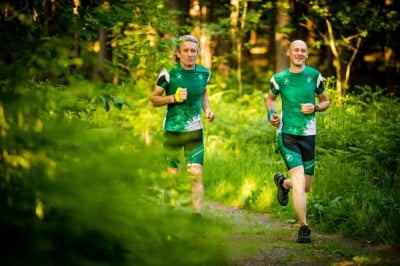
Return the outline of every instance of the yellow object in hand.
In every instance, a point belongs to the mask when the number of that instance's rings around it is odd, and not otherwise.
[[[177,89],[174,96],[175,100],[175,101],[180,103],[184,101],[185,100],[181,98],[180,94],[183,89],[180,87],[178,88]]]

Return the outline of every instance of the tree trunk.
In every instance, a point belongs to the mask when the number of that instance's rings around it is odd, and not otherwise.
[[[347,87],[349,83],[350,77],[351,67],[359,51],[361,45],[362,39],[362,37],[358,35],[353,37],[356,39],[356,43],[355,47],[351,47],[352,53],[352,54],[346,66],[345,78],[343,82],[346,86]]]
[[[112,58],[111,57],[111,46],[109,38],[109,31],[105,29],[99,29],[98,36],[99,40],[99,45],[100,49],[98,55],[98,65],[94,67],[96,68],[94,70],[97,77],[104,81],[110,81],[109,78],[109,73],[107,73],[107,71],[104,66],[105,64],[111,62]]]
[[[74,57],[79,58],[81,55],[81,49],[79,43],[80,42],[79,35],[76,33],[74,33],[74,50],[73,55],[74,53]],[[81,5],[81,1],[79,0],[73,0],[74,4],[73,13],[75,17],[75,20],[79,20],[79,8]]]
[[[386,86],[389,94],[396,94],[395,87],[395,80],[392,78],[396,76],[396,55],[395,50],[392,46],[389,41],[390,40],[396,39],[396,37],[393,31],[389,29],[386,32],[385,40],[384,55],[385,79]],[[385,5],[389,11],[386,15],[385,19],[388,21],[392,20],[392,14],[391,10],[393,10],[393,0],[385,0]]]
[[[193,19],[194,23],[194,31],[192,34],[196,36],[199,39],[201,51],[200,56],[200,63],[207,68],[211,68],[211,63],[212,65],[211,58],[212,57],[211,50],[211,44],[209,35],[206,27],[201,26],[208,22],[207,21],[208,8],[205,6],[201,6],[199,0],[192,0],[192,1],[189,13]]]
[[[245,28],[245,24],[247,12],[248,3],[247,0],[243,1],[243,9],[240,21],[240,33],[237,43],[237,73],[238,89],[239,97],[242,97],[243,92],[242,75],[242,66],[243,40],[242,36],[244,32]]]
[[[288,34],[281,30],[290,23],[290,17],[288,13],[290,5],[289,0],[285,0],[277,3],[276,23],[275,40],[275,72],[279,72],[288,67],[288,63],[286,55],[286,52],[289,45],[289,38]]]
[[[169,10],[175,10],[179,11],[179,14],[178,14],[171,18],[171,19],[177,26],[182,25],[186,25],[187,23],[187,17],[190,9],[191,3],[193,0],[192,1],[172,0],[167,0],[166,3],[166,9]]]
[[[201,62],[205,67],[210,68],[212,67],[212,58],[211,37],[206,27],[203,26],[200,31],[200,38],[201,54]],[[202,6],[201,9],[201,22],[204,26],[207,22],[207,17],[209,10],[206,6]]]
[[[344,95],[343,87],[342,84],[341,65],[339,52],[336,46],[334,34],[333,36],[333,30],[330,21],[326,19],[325,21],[327,26],[328,36],[326,37],[326,41],[328,44],[332,53],[333,57],[333,61],[332,63],[335,70],[336,76],[336,88],[338,96],[339,101],[341,100]]]
[[[240,60],[239,52],[241,52],[237,50],[240,49],[239,30],[239,23],[240,5],[239,0],[232,0],[230,1],[231,5],[231,13],[230,17],[231,21],[231,40],[233,49],[232,53],[234,57],[235,59],[236,57],[236,69],[238,92],[239,97],[241,97],[242,92],[241,75],[239,72],[241,71],[240,66],[238,60]]]

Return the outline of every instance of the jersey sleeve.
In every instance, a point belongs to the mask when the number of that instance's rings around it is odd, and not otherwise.
[[[169,73],[166,69],[162,69],[158,77],[157,78],[156,84],[161,87],[165,89],[167,89],[169,85],[170,81],[170,78]]]
[[[325,88],[323,78],[320,72],[318,75],[315,91],[316,94],[319,95],[325,91]]]
[[[279,85],[275,78],[275,74],[274,77],[273,75],[270,81],[270,88],[271,92],[275,95],[278,95],[279,93]]]

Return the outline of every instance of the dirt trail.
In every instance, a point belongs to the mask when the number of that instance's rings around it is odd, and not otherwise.
[[[400,250],[389,246],[376,245],[372,245],[362,241],[341,237],[337,235],[326,234],[312,230],[312,236],[313,242],[310,244],[299,244],[295,242],[297,235],[297,225],[294,225],[272,220],[267,214],[260,214],[211,202],[207,202],[205,208],[205,217],[209,216],[215,219],[223,219],[229,221],[230,225],[229,237],[227,249],[229,250],[230,266],[251,266],[284,265],[296,266],[299,265],[319,265],[323,266],[330,265],[340,266],[365,265],[400,265]]]

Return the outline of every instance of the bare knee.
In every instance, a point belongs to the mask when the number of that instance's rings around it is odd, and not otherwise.
[[[193,177],[194,178],[196,179],[201,178],[202,172],[202,165],[200,164],[188,164],[188,171]]]
[[[188,167],[188,172],[189,172],[191,176],[192,192],[195,192],[195,194],[201,197],[203,196],[204,192],[202,177],[202,165],[198,164],[189,164]]]
[[[296,191],[304,191],[306,184],[304,174],[304,168],[301,166],[297,166],[299,167],[295,167],[289,170],[289,174],[291,178],[291,182],[292,188],[293,189]]]
[[[168,173],[175,175],[177,175],[179,173],[179,169],[178,168],[174,168],[168,167],[167,169]]]

